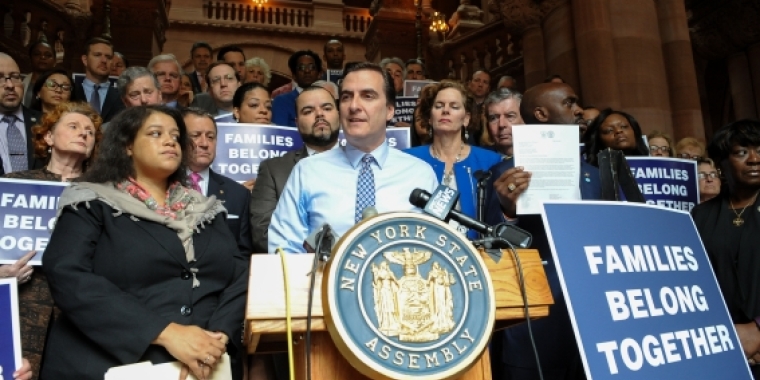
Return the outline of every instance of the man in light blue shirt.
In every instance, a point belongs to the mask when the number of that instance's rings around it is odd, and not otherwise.
[[[348,69],[341,85],[339,98],[340,118],[347,144],[344,148],[332,150],[300,160],[291,173],[273,214],[268,233],[268,250],[273,253],[279,246],[287,253],[304,253],[303,242],[311,232],[328,222],[337,235],[341,235],[354,225],[365,204],[366,187],[361,189],[362,193],[358,196],[357,184],[363,184],[369,167],[371,204],[381,213],[396,211],[411,211],[417,209],[407,201],[410,193],[417,187],[432,192],[439,184],[431,167],[423,161],[388,146],[386,139],[386,124],[394,115],[395,93],[392,80],[379,65],[363,63]]]

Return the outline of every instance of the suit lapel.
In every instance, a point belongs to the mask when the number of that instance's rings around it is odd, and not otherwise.
[[[215,195],[220,201],[225,201],[226,197],[224,190],[224,179],[213,171],[209,170],[208,189],[207,196]]]
[[[27,149],[28,169],[34,169],[35,158],[34,139],[31,130],[33,126],[39,122],[40,116],[38,113],[23,107],[22,110],[24,118],[25,129],[27,138],[26,137]]]
[[[163,247],[165,251],[184,267],[188,267],[188,265],[184,249],[175,231],[168,228],[160,228],[157,223],[140,220],[134,223],[153,238],[157,243]]]
[[[101,111],[101,116],[105,119],[111,112],[113,107],[114,101],[119,101],[113,97],[116,97],[116,92],[112,91],[112,87],[108,87],[107,92]],[[110,86],[110,82],[109,83]]]

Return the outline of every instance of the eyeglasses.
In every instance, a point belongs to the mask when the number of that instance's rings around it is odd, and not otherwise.
[[[688,159],[697,160],[702,156],[691,155],[687,153],[681,153],[677,155],[679,158]]]
[[[60,89],[65,92],[70,92],[72,88],[72,86],[68,84],[60,84],[56,82],[49,80],[44,83],[45,87],[54,90],[61,88]]]
[[[309,72],[315,70],[316,68],[315,64],[303,64],[297,66],[297,70],[301,72]]]
[[[649,150],[650,148],[650,152],[655,153],[660,152],[665,153],[669,152],[670,147],[668,146],[662,146],[650,145]]]
[[[15,73],[11,73],[6,75],[2,73],[0,73],[0,79],[3,79],[2,80],[3,85],[7,80],[10,80],[12,84],[17,85],[22,84],[23,79],[22,78],[20,73],[16,72]]]
[[[703,172],[699,172],[698,175],[699,180],[704,180],[708,178],[713,179],[717,179],[719,178],[719,174],[716,172],[708,172],[710,173]]]
[[[238,79],[232,74],[227,74],[227,75],[216,77],[210,79],[210,83],[213,85],[217,85],[220,84],[223,79],[227,82],[235,81]]]

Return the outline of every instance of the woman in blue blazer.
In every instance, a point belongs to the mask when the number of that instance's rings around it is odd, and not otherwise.
[[[469,112],[472,101],[464,87],[457,82],[445,81],[438,84],[429,93],[429,99],[423,99],[420,105],[423,125],[432,137],[432,144],[408,149],[406,152],[429,163],[436,173],[441,184],[454,188],[460,192],[460,198],[456,208],[472,218],[476,218],[477,202],[477,181],[474,175],[478,170],[486,171],[502,160],[498,153],[466,144],[468,137],[467,126],[473,116]],[[468,231],[468,237],[472,239],[477,237],[476,231]]]

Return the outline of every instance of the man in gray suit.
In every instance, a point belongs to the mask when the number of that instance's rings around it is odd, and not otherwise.
[[[339,112],[333,95],[327,90],[321,87],[311,86],[303,90],[296,100],[296,123],[304,144],[303,148],[286,154],[282,156],[264,161],[259,168],[257,179],[251,194],[250,211],[251,224],[254,252],[262,253],[267,252],[268,238],[268,229],[273,212],[289,176],[293,168],[300,159],[338,147],[337,142],[340,127]]]

